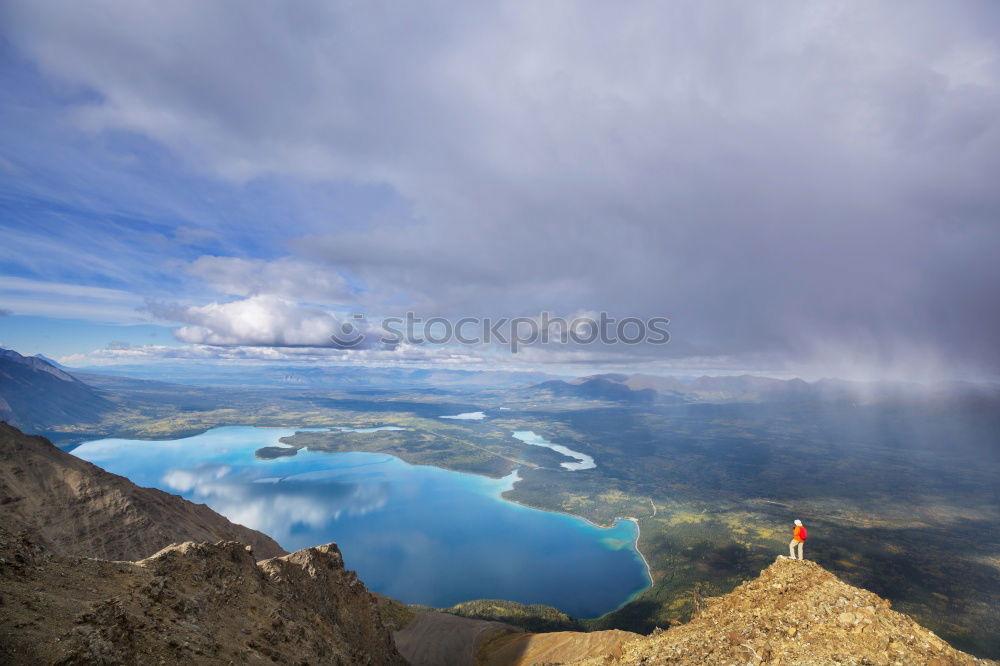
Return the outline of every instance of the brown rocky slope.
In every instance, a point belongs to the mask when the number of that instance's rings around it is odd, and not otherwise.
[[[12,426],[0,421],[0,522],[14,533],[24,532],[55,553],[113,560],[137,560],[148,556],[171,544],[186,541],[205,541],[234,540],[250,545],[258,557],[273,557],[286,553],[273,539],[259,532],[231,522],[207,507],[158,490],[139,487],[123,477],[109,473],[57,448],[44,438],[26,435]]]
[[[641,664],[652,666],[684,664],[737,664],[800,665],[853,664],[910,666],[920,664],[940,666],[972,664],[996,664],[955,650],[932,632],[890,608],[890,603],[871,592],[848,585],[814,562],[780,558],[754,579],[743,583],[727,595],[707,600],[705,606],[690,622],[649,637],[637,639],[623,646],[621,654],[568,662],[582,665]]]
[[[175,544],[140,562],[116,562],[58,555],[0,526],[0,664],[161,664],[184,663],[213,664],[405,664],[394,646],[391,633],[377,615],[375,599],[351,571],[345,571],[339,550],[332,544],[258,562],[245,545],[235,542]]]

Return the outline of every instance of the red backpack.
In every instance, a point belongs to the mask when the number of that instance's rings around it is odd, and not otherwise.
[[[805,527],[803,526],[799,526],[800,530],[799,536],[803,542],[807,539],[807,531]]]

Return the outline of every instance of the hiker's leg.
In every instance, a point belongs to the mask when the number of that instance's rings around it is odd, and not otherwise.
[[[804,542],[798,542],[797,545],[798,555],[798,559],[801,560],[803,559],[803,554]]]
[[[795,553],[795,549],[796,541],[793,539],[789,544],[789,550],[790,554],[789,556],[792,560],[796,557]]]

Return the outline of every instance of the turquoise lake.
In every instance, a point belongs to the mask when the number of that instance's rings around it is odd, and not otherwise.
[[[499,480],[424,466],[412,466],[388,454],[307,452],[271,460],[256,459],[254,451],[295,433],[291,428],[222,427],[185,439],[166,441],[107,439],[81,444],[71,453],[144,486],[155,487],[207,505],[235,522],[266,532],[289,551],[334,541],[340,546],[346,563],[370,589],[409,603],[446,607],[467,600],[492,598],[550,605],[577,617],[596,617],[616,608],[649,584],[646,567],[634,547],[637,525],[621,520],[613,528],[599,528],[580,518],[521,506],[499,497],[516,481],[516,474]]]

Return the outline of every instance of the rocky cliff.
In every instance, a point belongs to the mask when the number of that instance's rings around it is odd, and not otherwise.
[[[116,560],[136,560],[146,557],[171,544],[184,541],[205,541],[234,540],[250,545],[256,556],[263,558],[286,554],[276,542],[264,534],[233,523],[207,507],[155,489],[141,488],[123,477],[112,474],[62,451],[43,438],[28,436],[8,424],[0,422],[0,520],[13,533],[24,532],[53,553]]]
[[[228,541],[205,545],[188,542],[168,547],[139,562],[118,562],[57,555],[40,545],[0,527],[0,664],[141,664],[188,663],[211,664],[406,664],[395,649],[390,631],[377,616],[374,598],[352,572],[345,571],[339,550],[333,543],[258,562],[244,544]]]

